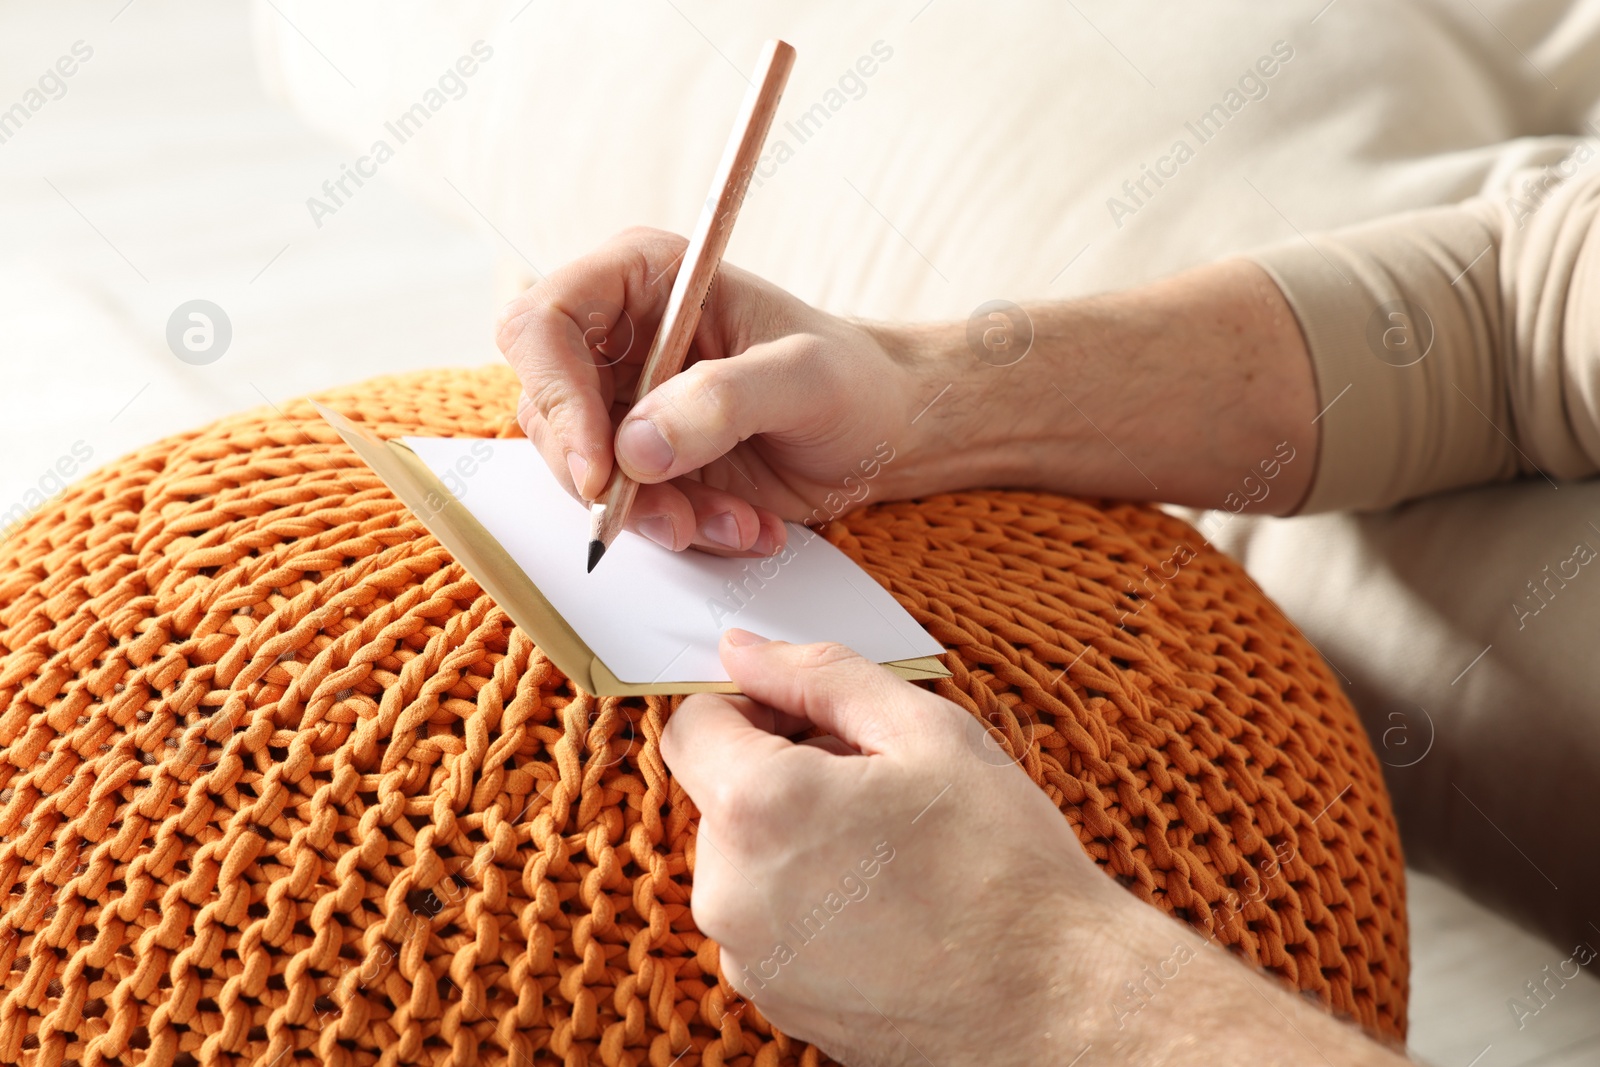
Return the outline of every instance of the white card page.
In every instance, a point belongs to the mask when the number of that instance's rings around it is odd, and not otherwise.
[[[565,492],[527,439],[403,438],[404,442],[506,550],[544,596],[620,681],[641,684],[729,680],[716,652],[721,631],[735,626],[775,639],[799,643],[836,641],[879,663],[940,654],[945,650],[870,576],[826,540],[801,525],[790,523],[786,551],[767,559],[726,559],[696,551],[672,552],[628,530],[621,534],[591,574],[585,571],[590,522],[588,509]]]

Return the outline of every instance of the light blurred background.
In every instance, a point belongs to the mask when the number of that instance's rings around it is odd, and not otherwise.
[[[529,273],[544,250],[519,247],[458,188],[423,200],[407,190],[448,177],[426,172],[432,151],[387,166],[319,228],[311,222],[305,201],[354,157],[352,146],[318,133],[281,91],[283,64],[310,63],[323,79],[345,78],[338,62],[271,0],[56,2],[0,2],[0,109],[17,100],[78,41],[93,49],[57,99],[48,99],[0,147],[0,512],[57,488],[61,457],[89,455],[73,477],[148,442],[236,411],[390,371],[495,361],[491,326],[507,277]],[[1478,907],[1438,881],[1415,873],[1409,882],[1413,957],[1411,1049],[1421,1061],[1441,1067],[1568,1067],[1600,1063],[1600,982],[1586,975],[1566,987],[1533,1024],[1520,1030],[1505,1003],[1542,970],[1568,956]],[[166,341],[169,316],[196,298],[214,302],[231,322],[232,341],[219,359],[201,366],[177,359]],[[496,64],[513,65],[534,31],[514,24],[520,5],[468,5],[495,32]],[[475,109],[492,105],[488,92],[470,93],[437,116],[420,136],[440,145],[469,126]],[[684,4],[686,26],[671,43],[691,63],[721,64],[711,41],[688,30],[718,16],[708,5]],[[376,112],[394,87],[350,84],[340,91],[351,113]],[[916,0],[883,19],[971,18],[955,0],[929,12]],[[283,39],[300,40],[326,62],[325,68],[303,48],[284,60]],[[516,173],[479,177],[476,188],[518,182]],[[715,141],[728,123],[720,117],[706,122]],[[446,60],[461,51],[448,41],[434,48]],[[531,209],[558,215],[568,207],[544,202]],[[337,129],[349,116],[334,116],[320,126]],[[606,117],[589,116],[600,137]],[[564,103],[582,116],[582,97]]]
[[[232,412],[381,373],[445,364],[476,365],[499,357],[491,339],[494,242],[402,194],[380,177],[320,230],[310,224],[305,200],[350,157],[265,92],[251,41],[251,15],[245,3],[196,4],[118,3],[0,4],[0,98],[10,105],[79,40],[94,51],[65,86],[0,146],[0,313],[4,379],[0,387],[0,511],[23,498],[80,441],[99,466],[136,446]],[[167,319],[179,305],[196,298],[218,304],[232,323],[232,343],[214,363],[192,366],[175,358],[166,341]]]

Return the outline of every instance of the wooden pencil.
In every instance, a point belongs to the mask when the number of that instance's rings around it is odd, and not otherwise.
[[[778,39],[766,42],[757,64],[756,77],[747,93],[715,175],[710,194],[682,260],[659,327],[642,368],[634,403],[682,368],[714,276],[717,272],[796,55],[792,46]],[[591,572],[623,528],[639,486],[615,464],[604,492],[591,506],[591,533],[586,564]]]

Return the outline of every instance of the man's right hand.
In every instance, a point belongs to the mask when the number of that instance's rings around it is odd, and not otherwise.
[[[823,523],[870,499],[899,499],[979,486],[1041,489],[1078,496],[1144,500],[1244,510],[1283,514],[1303,499],[1317,465],[1319,395],[1305,342],[1293,311],[1267,272],[1247,259],[1226,260],[1121,292],[1027,307],[1023,353],[995,361],[973,341],[974,318],[925,324],[858,323],[824,313],[757,277],[724,263],[714,280],[683,371],[632,405],[640,371],[665,307],[687,240],[661,231],[633,228],[550,275],[506,307],[497,340],[524,385],[518,419],[560,481],[584,501],[601,494],[615,462],[641,485],[628,525],[674,550],[694,547],[725,555],[768,555],[784,546],[784,520]]]
[[[921,396],[913,360],[891,354],[880,333],[820,311],[745,271],[723,264],[713,282],[683,371],[632,405],[637,382],[688,242],[681,236],[643,228],[624,231],[594,252],[561,268],[516,298],[503,312],[496,341],[524,385],[517,419],[562,484],[585,502],[600,496],[615,463],[642,485],[628,520],[629,527],[672,549],[698,548],[723,555],[771,555],[785,544],[784,522],[829,519],[866,499],[912,493],[910,423],[929,397]]]

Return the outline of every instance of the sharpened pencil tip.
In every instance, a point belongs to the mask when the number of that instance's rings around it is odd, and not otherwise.
[[[587,571],[592,572],[597,564],[605,553],[606,547],[602,541],[598,540],[590,540],[588,549]]]

